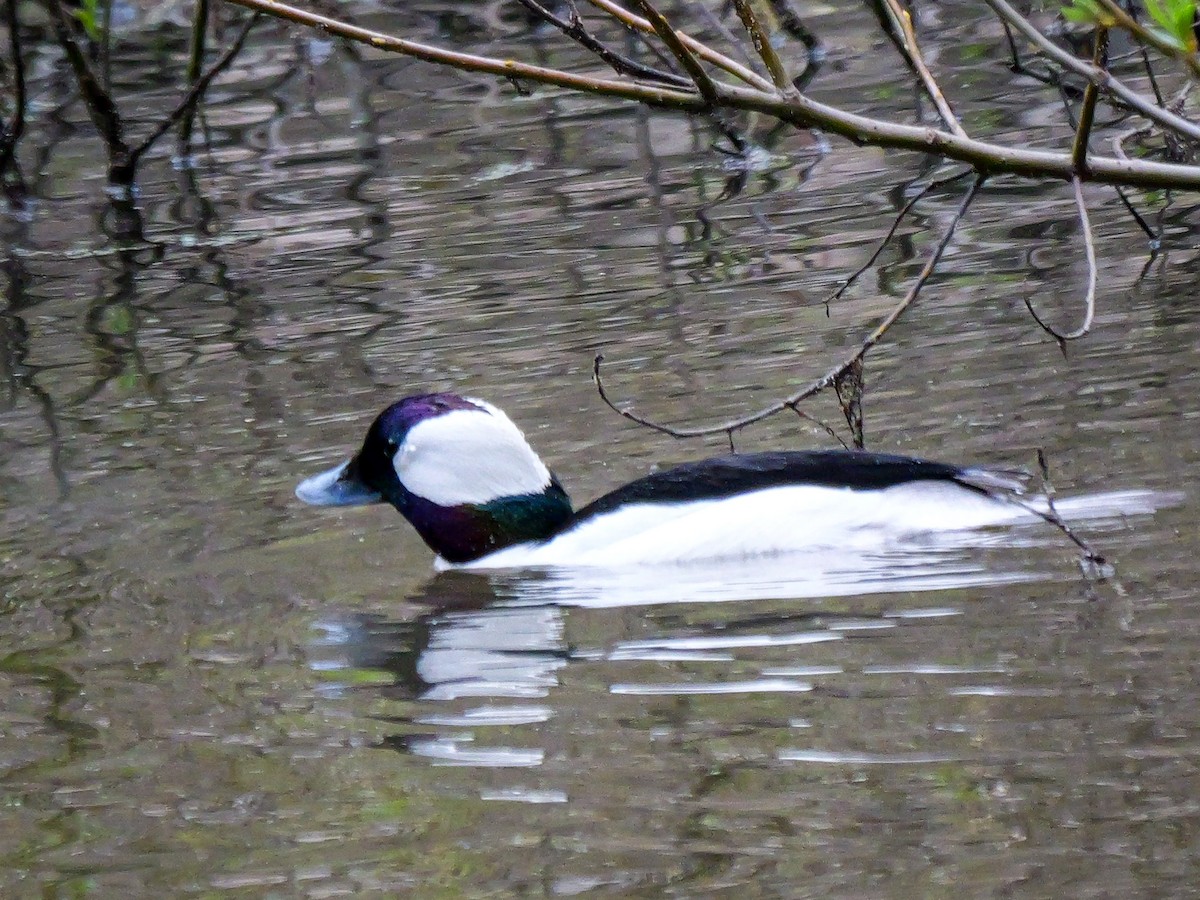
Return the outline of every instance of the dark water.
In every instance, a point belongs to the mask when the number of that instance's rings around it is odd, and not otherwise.
[[[866,429],[870,448],[963,461],[1026,465],[1043,446],[1063,498],[1113,490],[1175,493],[1158,511],[1092,522],[1087,534],[1117,565],[1116,581],[1088,586],[1062,537],[1035,528],[1012,544],[911,560],[810,560],[783,579],[758,571],[503,577],[431,573],[429,552],[390,510],[310,511],[291,498],[296,479],[341,457],[377,408],[406,393],[445,388],[485,396],[510,412],[580,502],[662,463],[718,450],[722,443],[681,445],[629,425],[601,407],[589,379],[593,352],[608,354],[610,390],[663,420],[700,422],[756,407],[819,374],[896,300],[958,200],[951,189],[926,202],[882,265],[827,315],[821,298],[866,256],[901,201],[894,186],[928,172],[919,157],[841,146],[822,160],[809,134],[780,135],[736,198],[720,200],[731,175],[707,125],[582,96],[517,96],[507,85],[344,49],[266,24],[213,95],[206,117],[212,145],[189,174],[171,168],[167,147],[143,171],[141,203],[156,250],[119,254],[106,238],[99,149],[79,104],[53,114],[64,85],[40,46],[29,148],[47,148],[31,217],[7,220],[6,305],[0,309],[0,893],[15,896],[473,896],[609,894],[696,896],[1191,896],[1200,834],[1200,734],[1197,703],[1198,317],[1191,197],[1178,197],[1166,214],[1174,248],[1141,278],[1145,245],[1110,191],[1088,189],[1102,268],[1096,329],[1064,358],[1027,317],[1023,297],[1063,324],[1077,316],[1085,271],[1069,192],[1057,186],[996,183],[970,213],[926,297],[867,366]],[[834,60],[822,97],[858,91],[861,109],[910,116],[901,71],[854,9],[819,14]],[[183,34],[131,34],[123,56],[135,129],[171,104],[173,83],[154,73],[183,59]],[[521,48],[525,26],[502,5],[458,14],[433,6],[406,14],[417,31],[465,46]],[[816,425],[781,419],[743,434],[740,449],[829,445]],[[1012,90],[1001,54],[988,52],[949,80],[964,99]],[[973,28],[934,22],[944,64],[974,57]],[[1055,99],[1002,106],[1000,129],[1053,118]],[[836,424],[837,404],[823,397],[810,410]],[[554,60],[549,39],[525,53]]]

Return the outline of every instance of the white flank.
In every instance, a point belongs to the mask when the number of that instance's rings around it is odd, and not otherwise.
[[[618,569],[628,565],[765,559],[799,552],[878,553],[929,550],[959,544],[966,534],[974,533],[979,544],[997,543],[975,530],[1039,521],[1024,508],[947,482],[924,481],[907,483],[876,491],[806,485],[771,488],[719,499],[673,504],[633,504],[585,521],[545,543],[527,543],[507,548],[462,566],[469,568],[595,566]],[[1058,512],[1074,521],[1094,521],[1117,516],[1147,514],[1173,498],[1139,490],[1059,500]],[[1034,498],[1035,505],[1045,508],[1041,498]],[[439,559],[438,568],[451,567]]]
[[[718,499],[669,504],[653,503],[633,504],[586,521],[544,544],[515,546],[466,565],[484,567],[584,565],[616,566],[650,562],[685,562],[708,559],[748,558],[820,548],[841,547],[876,548],[886,546],[898,536],[981,527],[1013,521],[1023,514],[1019,508],[946,482],[913,482],[881,490],[857,490],[808,485],[776,487]]]
[[[455,410],[421,422],[412,427],[393,460],[397,476],[407,490],[440,506],[479,505],[507,496],[542,493],[552,480],[549,471],[529,446],[521,432],[503,412],[482,401],[468,398],[482,410]]]

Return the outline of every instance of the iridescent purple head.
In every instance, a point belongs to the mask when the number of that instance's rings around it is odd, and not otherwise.
[[[340,466],[305,480],[295,490],[300,500],[317,505],[354,505],[378,502],[389,502],[410,521],[432,549],[451,562],[466,562],[511,544],[550,537],[571,517],[570,500],[506,414],[484,401],[441,393],[408,397],[388,407],[372,422],[359,453]]]

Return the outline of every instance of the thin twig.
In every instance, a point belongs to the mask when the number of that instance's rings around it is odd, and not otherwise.
[[[970,174],[972,170],[964,170],[956,174],[942,179],[931,181],[923,187],[904,205],[896,216],[891,226],[868,259],[857,269],[832,293],[824,301],[827,311],[830,304],[841,297],[876,261],[888,245],[903,221],[914,206],[932,190],[951,184]]]
[[[798,405],[794,405],[790,407],[795,414],[800,418],[808,421],[820,428],[829,436],[835,440],[841,445],[843,449],[849,450],[849,447],[841,436],[830,425],[818,418],[811,415],[798,407]]]
[[[677,59],[691,78],[704,101],[707,108],[715,108],[719,99],[716,86],[697,58],[662,14],[647,0],[637,0],[638,5],[658,36]]]
[[[570,20],[563,19],[537,0],[517,0],[526,8],[550,24],[559,29],[562,33],[599,57],[618,74],[657,81],[676,87],[686,88],[692,86],[691,80],[678,75],[645,65],[612,49],[594,37],[584,25],[574,1],[569,0]]]
[[[751,40],[756,51],[766,67],[776,87],[783,95],[791,95],[797,93],[796,89],[789,78],[785,66],[772,45],[769,36],[757,18],[748,0],[733,0],[736,11]]]
[[[1096,566],[1104,566],[1108,564],[1104,556],[1096,552],[1089,543],[1074,532],[1057,511],[1054,500],[1055,490],[1050,480],[1047,462],[1042,448],[1037,448],[1037,457],[1044,495],[1046,499],[1047,509],[1043,511],[1017,495],[1008,492],[994,495],[1018,506],[1059,530],[1067,538],[1081,551],[1088,562]]]
[[[1099,95],[1099,88],[1092,82],[1088,82],[1085,89],[1072,149],[1072,156],[1077,172],[1087,174],[1087,159],[1089,139],[1094,119],[1096,105]],[[1092,64],[1101,68],[1106,65],[1108,42],[1108,30],[1102,27],[1096,30]]]
[[[131,150],[131,162],[134,166],[140,158],[159,139],[190,109],[194,108],[199,102],[213,80],[231,64],[238,54],[250,32],[261,16],[255,11],[245,23],[230,46],[218,59],[192,86],[176,106],[156,128],[144,140]]]
[[[908,65],[913,70],[947,128],[955,134],[965,137],[966,133],[927,66],[920,48],[910,14],[897,0],[882,0],[883,5],[901,41],[898,45]]]
[[[1094,243],[1088,214],[1082,191],[1082,185],[1079,177],[1072,180],[1074,197],[1081,225],[1088,268],[1088,280],[1085,298],[1085,312],[1083,321],[1075,330],[1065,333],[1059,332],[1040,318],[1029,299],[1025,297],[1025,305],[1037,324],[1048,334],[1056,340],[1064,353],[1067,342],[1081,338],[1089,332],[1094,318],[1095,310],[1095,297],[1097,281],[1097,269]]]
[[[1057,64],[1097,85],[1101,89],[1116,96],[1140,114],[1166,128],[1200,141],[1200,126],[1148,101],[1106,71],[1076,58],[1053,43],[1030,22],[1005,0],[985,0],[995,13],[1020,32],[1044,54],[1054,60]]]
[[[678,439],[734,432],[781,412],[833,385],[837,378],[857,364],[884,336],[906,311],[914,305],[922,289],[935,270],[958,225],[985,181],[987,176],[977,174],[962,199],[953,217],[915,281],[905,296],[862,342],[854,352],[806,387],[786,398],[745,416],[715,425],[691,428],[675,428],[654,422],[628,410],[616,406],[606,393],[601,378],[602,353],[594,358],[593,375],[601,400],[611,409],[623,417],[643,426]]]

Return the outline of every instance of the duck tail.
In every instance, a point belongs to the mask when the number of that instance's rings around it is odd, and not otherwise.
[[[955,479],[963,485],[973,488],[989,495],[1025,495],[1033,477],[1031,472],[1017,468],[1010,469],[987,467],[973,467],[962,470]]]

